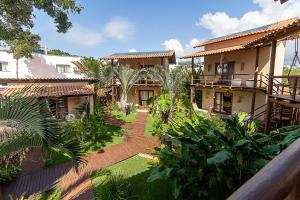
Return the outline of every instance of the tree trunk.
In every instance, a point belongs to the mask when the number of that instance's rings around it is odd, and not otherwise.
[[[171,118],[172,120],[174,109],[174,95],[172,89],[169,93],[170,103],[169,113],[168,118],[168,122]]]
[[[121,111],[122,109],[123,114],[126,114],[126,110],[127,98],[127,94],[126,93],[122,93],[120,101],[121,107]]]
[[[18,80],[19,76],[19,67],[18,63],[19,59],[16,59],[16,77]]]

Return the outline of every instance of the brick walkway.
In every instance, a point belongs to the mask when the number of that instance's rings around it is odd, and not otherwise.
[[[28,195],[39,193],[49,190],[57,186],[63,190],[62,196],[64,200],[89,200],[94,198],[90,176],[91,172],[106,167],[131,157],[139,153],[146,153],[150,151],[158,144],[158,140],[153,137],[145,137],[144,133],[145,129],[145,124],[147,116],[147,113],[138,113],[136,122],[131,126],[126,126],[131,129],[131,133],[125,142],[108,148],[102,153],[91,153],[85,158],[89,163],[81,169],[79,174],[75,173],[70,162],[63,164],[47,168],[45,168],[21,174],[16,180],[8,184],[3,187],[3,194],[5,198],[8,198],[8,194],[12,193],[16,196],[23,195],[25,191],[27,196]]]

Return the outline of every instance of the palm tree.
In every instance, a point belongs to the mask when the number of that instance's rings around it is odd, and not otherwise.
[[[82,73],[87,77],[94,79],[98,81],[94,84],[94,88],[97,96],[97,92],[98,92],[100,88],[107,88],[111,82],[110,81],[112,76],[112,72],[111,67],[108,66],[104,60],[98,60],[92,57],[85,57],[78,61],[73,62],[73,63],[79,70]]]
[[[146,76],[147,72],[147,70],[145,69],[136,70],[131,67],[128,65],[123,66],[117,65],[119,66],[112,67],[113,72],[117,80],[118,80],[122,91],[121,96],[120,102],[121,106],[121,109],[124,114],[126,114],[126,107],[128,94],[130,90],[137,81],[142,78]]]
[[[38,90],[43,88],[24,87],[26,88],[10,96],[4,96],[0,94],[0,158],[8,157],[29,148],[37,147],[41,147],[43,157],[47,158],[48,153],[53,149],[58,149],[72,157],[73,165],[77,171],[80,164],[84,162],[82,157],[83,155],[79,142],[71,139],[62,133],[61,128],[57,120],[53,116],[50,110],[46,99],[39,99],[35,97],[30,97],[26,94],[38,92]]]
[[[165,108],[161,108],[158,110],[165,111],[162,114],[163,121],[166,123],[171,119],[173,114],[174,108],[174,101],[175,97],[179,95],[183,92],[184,92],[184,83],[189,80],[188,79],[189,75],[187,69],[182,67],[178,67],[171,71],[167,67],[158,65],[153,68],[148,69],[148,76],[150,76],[154,79],[158,80],[162,85],[163,93],[164,93],[158,101],[163,102],[164,106],[163,107]]]

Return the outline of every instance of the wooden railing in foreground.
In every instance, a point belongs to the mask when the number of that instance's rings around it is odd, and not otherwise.
[[[300,139],[298,139],[285,150],[271,161],[262,169],[254,176],[243,185],[228,198],[228,200],[299,200],[300,198]]]

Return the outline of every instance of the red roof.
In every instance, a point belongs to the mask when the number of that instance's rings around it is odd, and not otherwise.
[[[24,97],[25,96],[45,97],[49,97],[70,96],[91,95],[95,93],[92,87],[88,85],[82,85],[80,86],[41,86],[36,86],[28,87],[28,89],[24,89],[24,86],[9,86],[4,88],[4,90],[0,91],[0,95],[1,94],[5,96],[10,96],[14,94],[23,90],[25,91]]]

